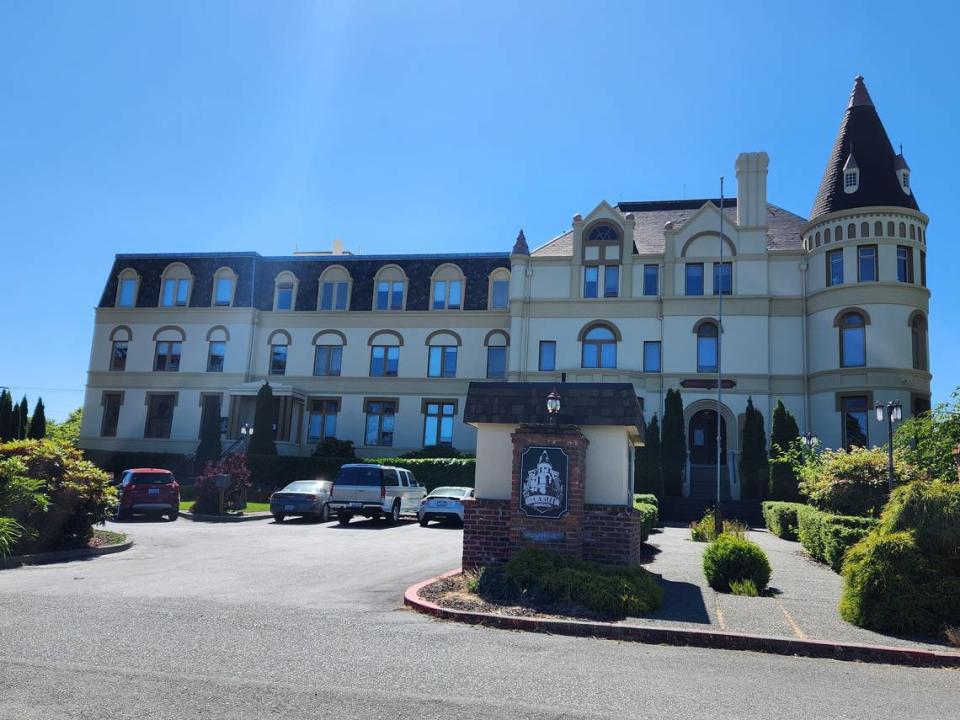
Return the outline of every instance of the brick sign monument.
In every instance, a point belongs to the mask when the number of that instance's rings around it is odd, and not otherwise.
[[[642,443],[644,428],[642,409],[631,384],[595,383],[498,383],[474,382],[470,386],[465,407],[465,421],[478,428],[475,498],[465,503],[463,567],[470,568],[502,562],[524,547],[536,546],[570,556],[617,564],[633,564],[639,556],[642,522],[632,507],[634,448]],[[548,399],[552,394],[555,413],[548,410]]]

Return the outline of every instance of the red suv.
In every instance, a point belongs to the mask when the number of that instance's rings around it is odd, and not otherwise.
[[[171,472],[163,469],[137,468],[123,471],[118,488],[117,520],[125,520],[135,513],[167,515],[172,522],[178,518],[180,497],[179,486]]]

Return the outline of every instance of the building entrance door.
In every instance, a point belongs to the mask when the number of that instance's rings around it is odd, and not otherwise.
[[[703,465],[716,466],[717,460],[717,414],[715,410],[704,409],[697,412],[691,417],[688,430],[688,447],[691,465]],[[721,452],[720,457],[721,464],[725,465],[727,461],[726,434],[726,422],[721,415],[720,422]]]

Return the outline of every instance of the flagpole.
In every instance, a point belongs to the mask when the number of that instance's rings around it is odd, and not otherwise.
[[[721,462],[722,446],[721,441],[722,425],[721,421],[722,395],[722,362],[723,310],[724,272],[723,268],[724,254],[724,178],[720,177],[720,210],[719,265],[714,280],[719,286],[714,288],[718,296],[717,368],[716,453],[717,466],[716,471],[716,500],[715,523],[718,535],[722,530],[721,493]]]

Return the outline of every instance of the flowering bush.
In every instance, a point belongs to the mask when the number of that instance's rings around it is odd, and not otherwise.
[[[217,514],[219,510],[219,491],[215,482],[215,477],[219,475],[229,475],[232,479],[231,485],[224,491],[224,511],[235,511],[240,509],[246,488],[250,486],[250,471],[244,454],[235,454],[215,462],[207,462],[202,475],[197,478],[196,493],[196,499],[192,508],[193,512],[200,514]]]

